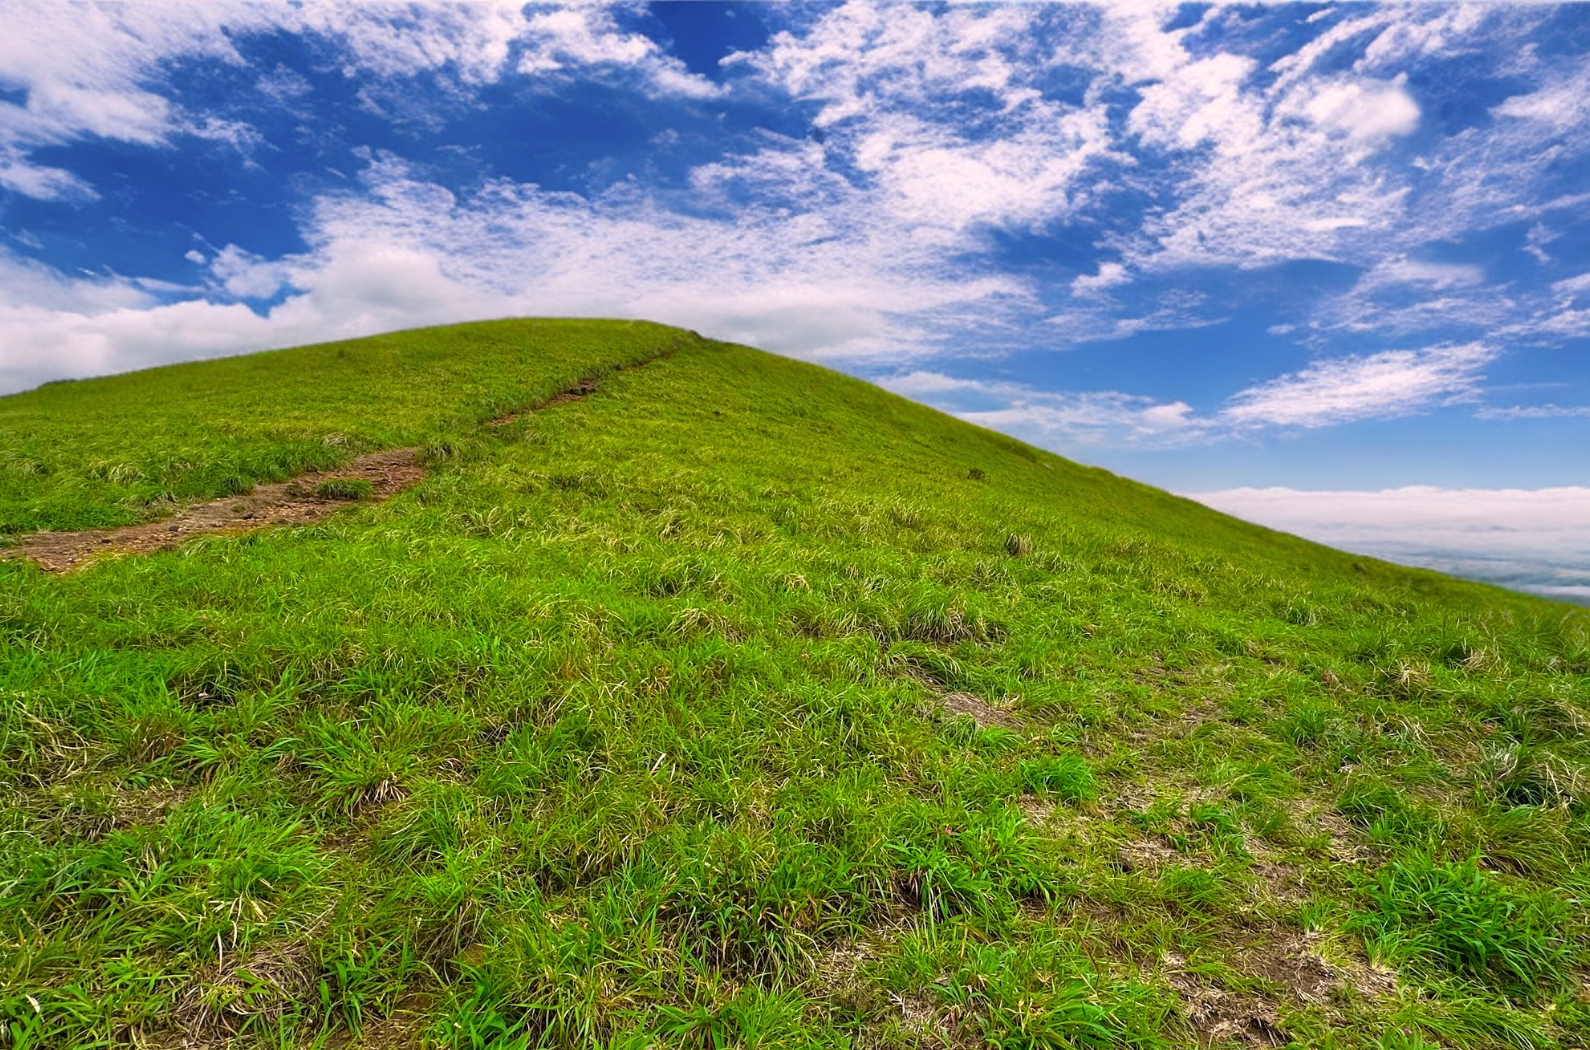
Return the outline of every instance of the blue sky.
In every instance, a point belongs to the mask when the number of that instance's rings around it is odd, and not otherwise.
[[[141,4],[0,3],[0,390],[184,359],[472,318],[524,314],[645,316],[842,368],[902,393],[1069,455],[1174,489],[1544,489],[1590,485],[1590,6],[674,4],[670,5]]]

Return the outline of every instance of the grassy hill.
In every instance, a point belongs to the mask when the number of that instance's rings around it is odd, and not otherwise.
[[[49,575],[20,557],[0,564],[0,1046],[993,1046],[1584,1047],[1590,1028],[1590,742],[1590,612],[1336,553],[1033,449],[827,371],[656,325],[515,320],[434,329],[45,387],[0,401],[0,533],[82,529],[157,519],[179,501],[228,496],[381,448],[416,446],[428,476],[389,502],[357,504],[319,524],[276,526]],[[591,395],[510,418],[585,379],[600,381]]]

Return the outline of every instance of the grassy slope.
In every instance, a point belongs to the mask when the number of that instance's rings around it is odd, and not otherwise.
[[[0,561],[0,1046],[201,1043],[521,1045],[1183,1045],[1211,1038],[1337,1046],[1585,1046],[1590,662],[1586,612],[1326,551],[1023,446],[829,372],[650,326],[517,322],[437,330],[53,387],[0,402],[0,427],[27,434],[0,494],[5,529],[136,519],[160,493],[210,493],[373,444],[429,443],[437,469],[416,491],[313,527],[278,529],[55,576]],[[608,377],[597,394],[494,430],[475,422],[672,346],[672,356]],[[991,701],[1011,724],[989,727],[940,710],[929,682]]]
[[[340,462],[354,452],[420,444],[461,431],[567,388],[581,377],[651,357],[683,336],[677,330],[640,322],[527,320],[440,328],[156,369],[89,381],[50,384],[28,393],[0,399],[0,534],[41,529],[69,530],[131,523],[157,516],[170,500],[226,496],[246,483],[275,481]]]

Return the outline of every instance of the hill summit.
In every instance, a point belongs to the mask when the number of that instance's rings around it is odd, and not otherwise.
[[[0,1047],[174,1046],[733,1047],[1584,1046],[1590,1027],[1590,743],[1590,613],[1344,554],[1263,529],[963,423],[834,372],[640,322],[516,320],[430,329],[48,386],[0,401],[0,882]]]

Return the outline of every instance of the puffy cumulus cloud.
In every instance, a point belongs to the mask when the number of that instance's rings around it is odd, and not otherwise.
[[[464,85],[480,85],[498,80],[509,60],[512,45],[532,30],[520,3],[486,0],[469,4],[367,3],[334,3],[321,0],[290,10],[277,8],[271,15],[284,30],[311,33],[338,41],[343,59],[343,72],[350,77],[368,72],[381,77],[402,77],[424,72],[449,71]],[[543,25],[541,47],[555,47],[561,35],[547,33]]]
[[[270,261],[229,243],[208,264],[218,289],[230,297],[240,299],[270,299],[283,289],[291,278],[292,264],[289,260]],[[193,250],[186,254],[190,261],[205,262],[203,254]]]
[[[270,333],[263,321],[243,305],[222,305],[201,301],[165,304],[133,282],[122,280],[67,279],[53,272],[45,273],[9,257],[0,256],[0,346],[0,393],[24,389],[46,380],[108,373],[270,345]]]
[[[1325,131],[1340,133],[1353,140],[1377,141],[1412,134],[1418,126],[1422,110],[1405,89],[1406,78],[1404,74],[1391,82],[1353,80],[1322,83],[1314,86],[1307,99],[1287,99],[1280,112],[1300,112]]]
[[[1420,486],[1378,491],[1303,491],[1287,488],[1245,488],[1185,495],[1225,513],[1342,549],[1501,584],[1556,597],[1590,604],[1590,488],[1570,487],[1533,490],[1499,489],[1448,489]]]
[[[639,85],[651,94],[708,97],[720,91],[710,80],[691,74],[681,61],[665,53],[646,35],[621,28],[612,5],[593,3],[525,3],[520,0],[474,0],[465,4],[320,2],[278,9],[272,14],[282,28],[315,34],[339,43],[346,57],[344,72],[351,77],[366,73],[392,78],[435,72],[453,76],[465,88],[498,81],[509,70],[538,79],[576,74],[592,77],[620,70],[637,75]]]
[[[1074,297],[1092,299],[1106,295],[1109,289],[1130,284],[1131,277],[1126,267],[1118,262],[1107,261],[1100,263],[1096,273],[1091,275],[1085,274],[1077,276],[1071,283],[1071,291]]]
[[[1251,142],[1264,132],[1263,113],[1242,88],[1258,66],[1254,59],[1232,54],[1220,54],[1197,61],[1188,56],[1163,71],[1159,78],[1141,87],[1141,99],[1131,111],[1127,127],[1149,145],[1190,150],[1208,144],[1229,149],[1229,144]],[[1180,34],[1164,34],[1169,39]]]
[[[311,251],[281,260],[264,260],[229,245],[207,262],[218,298],[280,300],[261,312],[228,301],[164,303],[134,282],[69,280],[42,267],[8,264],[23,279],[0,282],[0,325],[8,350],[0,372],[0,387],[14,391],[44,378],[123,370],[165,361],[368,334],[402,327],[513,315],[595,315],[645,318],[703,329],[722,337],[805,357],[899,356],[936,345],[930,326],[965,332],[1022,289],[1009,279],[946,270],[931,249],[910,250],[886,236],[887,222],[846,224],[766,207],[717,218],[684,216],[661,209],[653,198],[624,185],[595,200],[501,180],[466,198],[420,178],[394,157],[376,157],[367,173],[365,191],[321,199],[306,230]]]
[[[1251,10],[1211,8],[1195,23],[1168,28],[1164,10],[1126,5],[1109,8],[1087,44],[1071,44],[1072,60],[1115,71],[1122,84],[1138,89],[1126,126],[1137,138],[1139,160],[1163,157],[1166,172],[1134,175],[1133,186],[1150,186],[1164,207],[1147,209],[1137,227],[1107,237],[1112,252],[1140,278],[1184,276],[1199,268],[1267,266],[1289,260],[1324,259],[1361,269],[1355,287],[1300,305],[1298,330],[1313,342],[1336,334],[1402,337],[1434,332],[1436,338],[1555,339],[1586,332],[1586,314],[1507,280],[1491,282],[1473,265],[1417,261],[1446,246],[1508,223],[1534,222],[1524,250],[1549,264],[1546,246],[1585,199],[1559,183],[1590,159],[1590,126],[1578,117],[1590,80],[1590,58],[1569,55],[1543,59],[1532,40],[1544,16],[1528,9],[1393,4],[1316,12],[1309,22],[1325,27],[1299,47],[1263,62],[1243,50],[1242,30]],[[1460,59],[1527,87],[1491,108],[1490,120],[1470,121],[1455,133],[1425,134],[1426,115],[1407,70]],[[1086,300],[1093,290],[1085,279],[1073,284],[1073,294]]]
[[[1000,109],[1007,110],[1040,97],[1030,83],[1031,63],[1018,60],[1032,55],[1041,47],[1033,37],[1036,13],[1019,7],[964,8],[935,12],[919,8],[854,0],[821,14],[809,27],[777,33],[765,51],[734,56],[757,69],[768,83],[775,84],[793,97],[822,103],[815,122],[829,128],[855,117],[959,97],[976,90],[994,94]]]
[[[384,241],[331,241],[317,254],[262,268],[224,252],[215,262],[247,291],[261,291],[280,277],[295,291],[267,311],[257,312],[244,303],[193,299],[171,303],[126,280],[74,280],[38,273],[11,260],[0,266],[0,278],[21,271],[26,280],[6,283],[0,297],[0,344],[7,348],[0,360],[0,393],[25,389],[47,379],[88,376],[233,353],[353,337],[402,328],[524,313],[516,298],[447,274],[444,260],[423,249]],[[260,272],[282,264],[285,276]]]
[[[489,290],[515,312],[637,315],[687,325],[802,356],[858,356],[907,353],[927,340],[921,328],[938,318],[960,329],[991,301],[1020,294],[1016,281],[949,270],[931,248],[900,243],[886,222],[847,207],[816,215],[772,206],[745,207],[721,216],[686,215],[663,208],[652,195],[623,184],[593,200],[499,180],[467,200],[413,176],[401,162],[384,158],[370,170],[371,195],[322,200],[314,225],[319,254],[333,254],[346,244],[403,244],[439,260],[445,272],[470,286]]]
[[[1497,357],[1497,350],[1481,343],[1416,350],[1399,350],[1318,361],[1301,371],[1285,375],[1235,395],[1221,413],[1221,420],[1236,428],[1265,427],[1310,428],[1407,414],[1435,405],[1474,399],[1483,368]]]
[[[721,88],[706,78],[690,73],[684,63],[662,51],[648,36],[621,30],[609,8],[593,4],[565,5],[547,4],[531,8],[521,33],[525,49],[517,64],[519,73],[537,75],[580,70],[588,74],[592,68],[616,68],[640,71],[642,82],[652,94],[706,99],[723,93]]]

